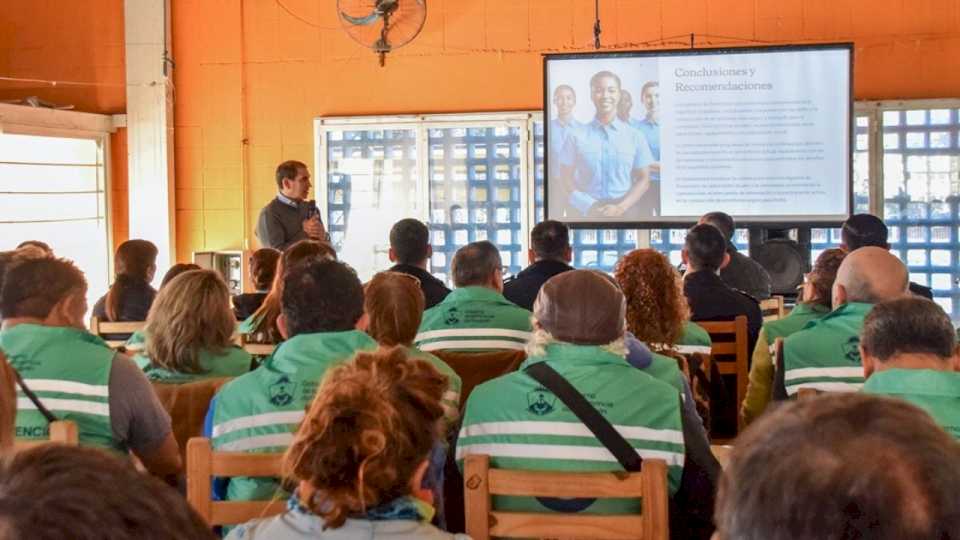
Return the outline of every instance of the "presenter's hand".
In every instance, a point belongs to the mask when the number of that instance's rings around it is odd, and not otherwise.
[[[319,219],[313,218],[302,221],[302,227],[307,236],[313,239],[324,240],[326,236],[325,229]]]
[[[619,204],[607,204],[599,207],[598,211],[602,216],[611,218],[615,217],[619,217],[626,213],[626,208],[621,207]]]

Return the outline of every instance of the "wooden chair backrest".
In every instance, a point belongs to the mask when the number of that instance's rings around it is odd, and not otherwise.
[[[25,440],[15,439],[13,448],[14,452],[25,450],[46,444],[55,443],[63,444],[71,446],[75,446],[79,445],[79,437],[78,428],[75,422],[64,420],[60,420],[49,423],[49,439],[45,440]]]
[[[273,343],[262,343],[250,341],[247,334],[239,334],[240,346],[249,354],[253,356],[266,357],[272,355],[279,344]]]
[[[191,438],[187,444],[187,498],[189,503],[210,526],[239,524],[255,519],[277,515],[285,510],[286,502],[282,500],[258,501],[212,501],[212,478],[245,476],[258,477],[279,477],[281,473],[282,454],[264,454],[233,452],[213,452],[208,438]]]
[[[487,540],[492,537],[523,538],[568,538],[661,540],[668,538],[668,501],[666,463],[661,460],[645,459],[640,473],[613,472],[585,473],[509,470],[491,468],[487,455],[470,455],[465,458],[464,475],[466,519],[466,533],[475,540]],[[643,513],[631,515],[593,515],[496,511],[492,509],[491,495],[504,495],[565,498],[641,498]]]
[[[810,388],[799,388],[797,394],[797,400],[805,400],[809,399],[814,398],[820,393],[816,389]]]
[[[186,447],[189,440],[194,437],[201,437],[203,433],[203,426],[210,403],[213,397],[222,385],[232,379],[228,378],[213,378],[184,384],[168,384],[156,382],[152,383],[153,388],[161,403],[171,417],[173,432],[183,459],[186,459]]]
[[[517,370],[526,358],[524,351],[512,350],[470,353],[439,350],[430,352],[444,361],[461,377],[462,382],[460,399],[461,411],[466,403],[470,393],[478,385],[495,378]]]
[[[759,304],[763,317],[764,322],[782,319],[785,317],[784,297],[780,295],[774,295],[767,299],[761,300]]]
[[[104,339],[111,348],[117,348],[122,346],[126,343],[126,338],[121,340],[115,339],[107,339],[107,336],[125,335],[128,337],[135,332],[142,330],[146,326],[146,321],[127,321],[119,322],[103,321],[96,317],[92,317],[90,321],[90,332]]]
[[[736,375],[736,411],[740,411],[746,395],[748,376],[748,346],[747,319],[746,315],[739,315],[732,321],[696,322],[709,333],[712,341],[711,352],[713,361],[720,375]],[[742,428],[742,419],[738,413],[738,423]]]

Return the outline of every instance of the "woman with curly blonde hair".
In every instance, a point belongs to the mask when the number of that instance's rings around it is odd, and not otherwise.
[[[680,352],[709,352],[711,341],[708,333],[697,325],[689,321],[690,312],[683,290],[680,275],[664,254],[652,249],[638,249],[629,253],[618,261],[614,274],[626,298],[627,304],[626,318],[628,330],[638,339],[656,350],[672,350]]]
[[[251,356],[233,344],[232,338],[236,324],[230,305],[229,290],[218,273],[211,270],[190,270],[175,277],[159,292],[149,312],[143,334],[145,339],[144,350],[133,358],[151,380],[176,384],[185,383],[204,378],[238,376],[250,370]]]
[[[328,372],[284,459],[284,470],[299,486],[285,513],[272,518],[252,521],[233,530],[227,538],[237,540],[278,539],[287,540],[359,538],[382,539],[449,539],[459,537],[441,531],[430,524],[433,514],[433,493],[423,486],[430,452],[442,436],[444,414],[441,399],[447,387],[447,379],[426,361],[409,358],[401,346],[372,353],[358,353],[353,361],[341,365]]]

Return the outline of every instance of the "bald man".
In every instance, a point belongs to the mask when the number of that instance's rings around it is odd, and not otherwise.
[[[863,386],[864,380],[859,346],[864,320],[874,304],[902,297],[908,291],[908,272],[902,262],[886,250],[876,247],[865,247],[854,251],[845,258],[838,271],[832,292],[833,311],[819,320],[813,321],[802,330],[788,337],[784,343],[784,353],[777,361],[777,370],[773,393],[774,400],[782,400],[794,396],[802,389],[832,392],[856,392]]]

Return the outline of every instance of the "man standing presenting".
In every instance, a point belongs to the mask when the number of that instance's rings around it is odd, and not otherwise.
[[[315,202],[305,200],[311,187],[309,170],[304,163],[292,160],[281,163],[276,169],[276,180],[279,191],[277,197],[262,209],[258,219],[256,235],[263,246],[281,250],[298,241],[308,239],[327,241],[328,237]]]
[[[648,168],[653,161],[647,142],[641,133],[618,118],[618,108],[622,93],[620,77],[609,71],[600,71],[591,78],[591,96],[596,109],[595,119],[581,129],[571,132],[560,154],[559,166],[561,183],[569,193],[567,203],[581,215],[607,218],[653,216],[659,211],[659,189],[652,189]]]

